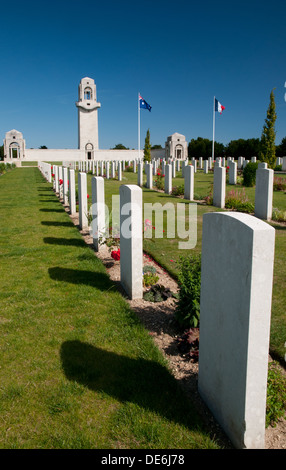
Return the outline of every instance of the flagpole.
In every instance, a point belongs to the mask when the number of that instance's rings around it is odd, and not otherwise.
[[[215,98],[214,96],[213,112],[213,134],[212,151],[212,161],[214,161],[214,147],[215,131]]]
[[[140,98],[140,93],[138,93],[138,158],[140,161],[140,101],[139,96]]]

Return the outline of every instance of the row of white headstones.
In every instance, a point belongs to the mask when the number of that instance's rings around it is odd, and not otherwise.
[[[217,158],[215,162],[211,158],[204,160],[201,157],[198,161],[192,158],[190,166],[188,160],[175,160],[169,159],[168,161],[156,159],[151,162],[145,162],[140,161],[128,162],[129,165],[133,163],[133,172],[138,174],[137,183],[141,188],[143,185],[143,168],[145,168],[146,178],[146,187],[153,190],[153,177],[157,175],[157,171],[160,163],[162,168],[161,173],[164,177],[164,190],[166,194],[171,194],[172,190],[172,178],[176,178],[176,172],[180,170],[180,166],[182,163],[182,175],[184,179],[184,198],[193,202],[195,189],[194,176],[198,168],[203,169],[206,174],[209,169],[214,169],[213,192],[213,204],[215,207],[224,208],[226,199],[226,174],[228,167],[229,181],[229,185],[236,185],[237,181],[237,170],[245,167],[250,162],[256,162],[256,157],[252,157],[251,160],[247,160],[243,157],[239,157],[237,163],[233,158],[229,157],[227,159],[223,158]],[[267,163],[259,162],[256,174],[255,203],[255,216],[265,220],[270,220],[272,216],[274,171],[267,168]],[[107,162],[94,162],[88,161],[86,162],[78,162],[78,168],[80,172],[90,171],[94,174],[99,175],[105,175],[106,179],[115,178],[117,173],[118,180],[122,182],[122,171],[124,171],[126,162],[117,161]],[[281,159],[277,159],[278,164],[282,163],[286,165],[286,156]],[[67,162],[65,167],[72,165],[74,170],[76,165]]]
[[[246,448],[259,449],[265,447],[265,423],[269,343],[272,295],[275,236],[275,230],[271,225],[252,215],[235,212],[222,211],[203,214],[200,317],[200,338],[198,388],[203,399],[236,448]],[[142,188],[138,185],[120,185],[120,261],[121,283],[130,298],[142,298],[142,255],[143,251],[142,234]],[[63,184],[58,187],[54,178],[54,190],[65,204],[69,204],[71,213],[75,212],[75,170],[55,166],[49,170],[47,163],[40,163],[39,167],[46,180],[50,170],[56,174],[63,175]],[[92,215],[97,222],[93,229],[95,234],[101,231],[104,218],[99,212],[104,206],[104,178],[100,176],[92,176],[92,203],[97,209]],[[81,229],[85,226],[85,216],[87,209],[86,173],[79,171],[78,177],[79,215]],[[131,237],[125,237],[123,228],[126,223],[131,227]],[[224,168],[217,164],[214,175],[215,179],[218,169],[220,175],[224,173]],[[66,182],[69,181],[69,200],[65,199]],[[259,168],[258,172],[267,172],[267,168]],[[95,236],[95,246],[98,250],[98,240]]]

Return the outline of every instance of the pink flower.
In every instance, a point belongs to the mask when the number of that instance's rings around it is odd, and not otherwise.
[[[152,224],[150,220],[149,219],[145,219],[145,226],[150,227],[152,226]]]

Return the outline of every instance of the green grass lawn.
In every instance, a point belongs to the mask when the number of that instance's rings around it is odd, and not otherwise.
[[[270,349],[272,354],[284,364],[286,332],[286,317],[285,313],[286,297],[285,284],[286,268],[285,264],[286,254],[286,226],[276,223],[272,223],[276,231],[274,274],[272,308],[272,313],[270,343]],[[144,250],[148,253],[174,277],[176,278],[178,273],[178,262],[180,257],[191,251],[178,249],[178,238],[167,238],[165,233],[163,238],[155,238],[155,229],[152,239],[144,239]],[[105,191],[106,203],[111,211],[112,197],[113,194],[119,194],[119,188],[121,184],[137,184],[137,174],[130,172],[123,172],[123,177],[122,182],[114,179],[105,180]],[[181,203],[186,203],[186,214],[188,214],[188,201],[149,189],[143,187],[143,203],[148,202],[153,204],[158,202],[163,205],[169,202],[176,204]],[[204,174],[201,170],[195,174],[195,194],[201,197],[206,196],[209,192],[211,188],[213,180],[213,173]],[[197,204],[197,244],[193,251],[197,253],[201,251],[202,229],[203,214],[210,211],[220,211],[221,209],[200,203]],[[273,198],[273,206],[286,211],[286,193],[282,191],[274,191]],[[255,199],[255,188],[244,188],[241,183],[235,186],[236,191],[245,191],[250,201],[254,203]],[[181,172],[177,172],[177,177],[173,179],[173,187],[183,185],[183,179],[181,176]],[[88,191],[91,195],[91,179],[92,175],[88,175]],[[227,184],[226,193],[234,189],[234,186]],[[167,217],[164,213],[164,223],[166,228]],[[146,182],[146,177],[144,174],[144,182]],[[286,174],[281,176],[286,178]]]
[[[44,180],[37,168],[18,168],[0,177],[1,204],[0,247],[1,304],[0,319],[0,449],[46,448],[149,449],[219,448],[218,442],[204,429],[192,404],[188,400],[169,371],[166,361],[124,299],[106,274],[105,268],[86,244],[53,192],[52,185]],[[109,198],[115,183],[106,182],[106,193]]]

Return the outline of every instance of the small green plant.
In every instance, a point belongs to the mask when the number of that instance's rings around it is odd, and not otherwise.
[[[194,200],[205,200],[207,196],[198,194],[199,193],[194,193]]]
[[[267,391],[266,418],[266,427],[270,426],[275,427],[278,421],[281,417],[285,416],[286,404],[286,378],[281,372],[277,366],[278,362],[274,361],[269,364],[268,372]]]
[[[157,283],[159,279],[159,276],[153,273],[147,273],[143,274],[143,283],[144,287],[148,287],[153,285]]]
[[[145,265],[143,268],[143,274],[147,273],[151,273],[155,274],[157,271],[155,267],[150,265]]]
[[[286,211],[279,210],[278,208],[273,208],[272,215],[272,220],[280,222],[286,222]]]
[[[208,195],[205,197],[204,198],[205,201],[207,205],[212,205],[213,203],[213,184],[212,184],[209,191]]]
[[[16,168],[16,166],[13,162],[12,164],[8,163],[0,163],[0,175],[6,173],[6,172],[11,170],[15,168]]]
[[[179,186],[174,186],[172,189],[171,195],[175,196],[179,196],[184,195],[184,184],[183,184]]]
[[[201,254],[197,255],[181,256],[179,259],[179,272],[178,276],[179,286],[179,296],[174,316],[180,325],[185,328],[199,327],[200,311],[200,298],[201,276]]]
[[[165,287],[165,286],[159,284],[155,284],[146,292],[145,292],[143,296],[144,300],[154,302],[161,302],[166,300],[171,297],[176,297],[176,296],[170,289]]]
[[[154,184],[158,190],[163,190],[164,188],[164,179],[162,179],[166,176],[163,174],[158,170],[156,176],[156,180],[155,178]]]
[[[133,164],[131,164],[127,166],[124,171],[129,172],[131,172],[129,173],[133,172]]]
[[[244,189],[243,187],[242,191],[236,190],[231,190],[227,195],[225,201],[225,208],[232,209],[242,212],[253,213],[254,211],[254,204],[253,204],[249,201]]]
[[[282,171],[282,165],[276,165],[274,169],[274,171]]]
[[[274,175],[273,190],[280,191],[286,191],[286,179],[281,177],[275,177]]]
[[[184,334],[177,338],[179,352],[186,358],[190,359],[192,363],[193,362],[198,362],[199,356],[199,328],[191,328],[187,330],[183,333]]]
[[[249,162],[245,167],[243,170],[243,182],[244,186],[248,187],[252,187],[255,186],[256,180],[256,171],[258,168],[258,162]]]

